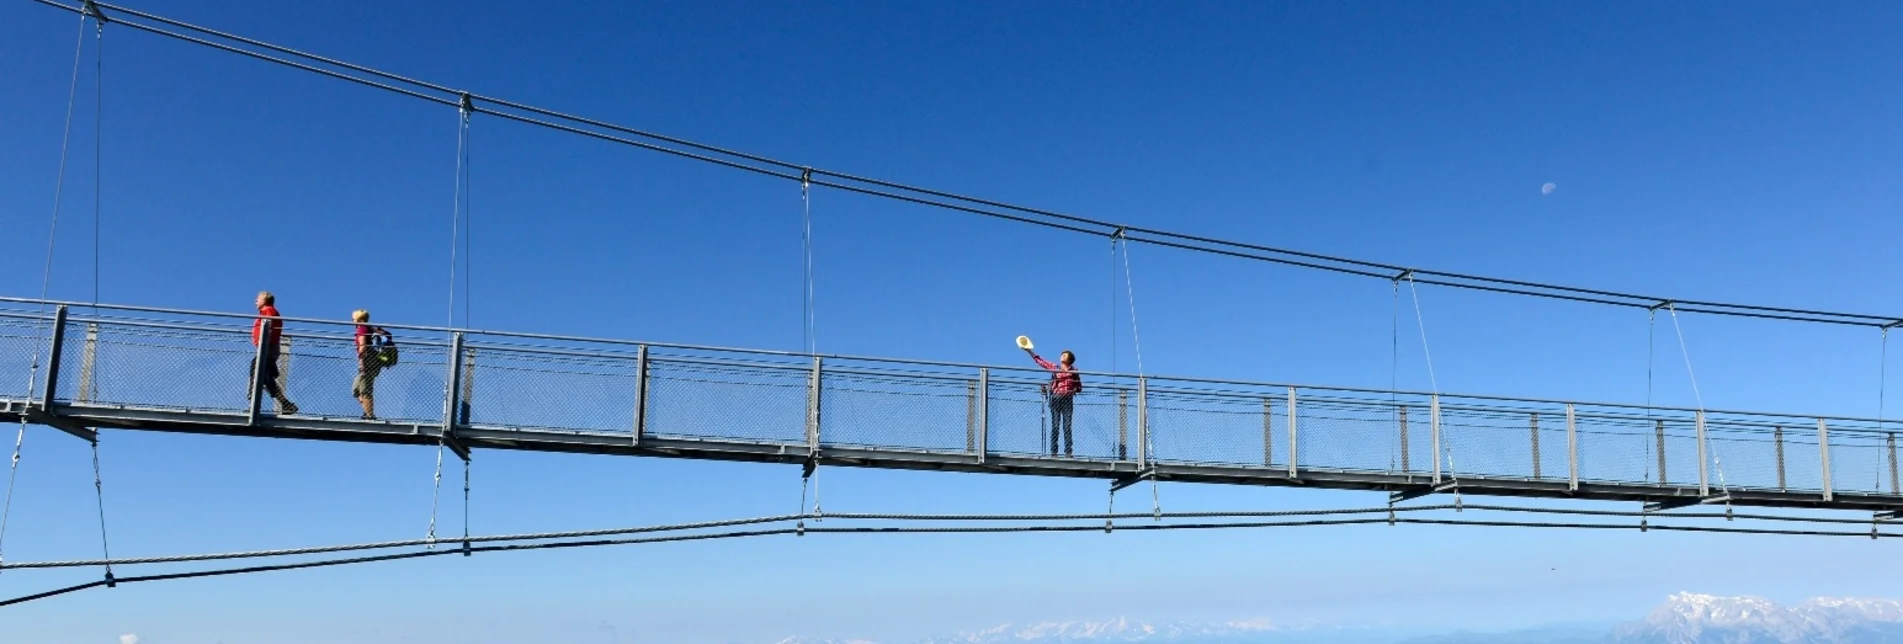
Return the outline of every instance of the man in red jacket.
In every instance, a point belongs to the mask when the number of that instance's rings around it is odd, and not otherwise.
[[[1073,456],[1073,436],[1072,432],[1074,404],[1074,396],[1082,390],[1081,378],[1074,365],[1075,357],[1071,351],[1065,350],[1060,353],[1060,364],[1054,364],[1040,357],[1031,348],[1024,349],[1037,364],[1052,373],[1051,382],[1045,386],[1051,413],[1050,453],[1054,456],[1058,454],[1059,436],[1061,432],[1064,456]]]
[[[278,383],[279,374],[278,365],[280,346],[281,323],[279,311],[274,307],[275,299],[270,291],[262,291],[257,295],[256,304],[259,316],[254,322],[251,334],[252,345],[260,347],[253,362],[253,369],[258,378],[258,385],[275,400],[279,414],[297,414],[298,408],[284,393]]]

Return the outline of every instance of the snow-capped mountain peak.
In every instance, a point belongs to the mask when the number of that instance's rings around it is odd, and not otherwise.
[[[1653,644],[1783,644],[1887,642],[1903,632],[1903,603],[1889,600],[1818,598],[1787,607],[1760,597],[1727,597],[1681,592],[1670,597],[1642,621],[1622,626],[1615,633],[1614,642]]]

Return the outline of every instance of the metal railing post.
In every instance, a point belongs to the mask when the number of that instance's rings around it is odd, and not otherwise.
[[[1668,482],[1665,432],[1662,419],[1655,419],[1655,430],[1659,478],[1659,484],[1664,486]]]
[[[1442,481],[1442,459],[1441,454],[1443,449],[1442,440],[1440,407],[1438,394],[1431,394],[1430,399],[1430,428],[1432,447],[1433,464],[1432,473],[1432,484],[1439,485]]]
[[[977,452],[976,429],[976,415],[977,407],[976,400],[977,384],[975,380],[967,380],[966,388],[966,453],[973,453]]]
[[[1299,476],[1299,466],[1298,417],[1299,413],[1298,400],[1298,395],[1295,387],[1291,386],[1287,388],[1287,431],[1289,444],[1287,470],[1289,477],[1294,478]]]
[[[1411,461],[1408,420],[1408,407],[1404,404],[1397,407],[1397,419],[1399,435],[1400,459],[1400,469],[1404,474],[1411,473]]]
[[[1140,468],[1149,467],[1154,456],[1151,452],[1147,410],[1147,378],[1139,377],[1138,382],[1137,404],[1138,462]]]
[[[1128,391],[1120,388],[1117,392],[1117,426],[1118,430],[1117,439],[1117,459],[1122,460],[1128,460]]]
[[[62,353],[64,349],[64,340],[67,323],[68,310],[65,305],[58,305],[55,311],[48,353],[47,371],[43,380],[44,388],[40,405],[42,411],[50,412],[52,403],[56,400],[59,381]]]
[[[1709,465],[1705,413],[1702,409],[1695,412],[1695,427],[1697,454],[1699,461],[1699,488],[1701,497],[1709,496],[1708,469]]]
[[[647,418],[649,371],[649,349],[647,345],[640,345],[637,349],[635,373],[635,395],[633,413],[633,423],[631,439],[631,444],[638,446],[645,432]]]
[[[1787,485],[1785,461],[1785,450],[1784,431],[1781,426],[1775,426],[1774,431],[1774,438],[1778,487],[1779,491],[1787,491]]]
[[[247,426],[256,426],[262,403],[263,386],[262,375],[266,343],[274,323],[273,318],[262,318],[258,325],[258,333],[251,372],[248,377],[249,391],[247,405]]]
[[[1273,415],[1272,398],[1264,397],[1262,401],[1263,461],[1264,466],[1272,465],[1273,453],[1273,438],[1272,434],[1273,422]]]
[[[976,396],[977,409],[976,414],[976,425],[977,433],[976,442],[977,462],[981,464],[985,462],[988,451],[988,405],[989,393],[988,368],[980,368]]]
[[[473,410],[474,377],[476,373],[476,361],[477,353],[473,348],[465,347],[461,350],[460,382],[461,392],[458,398],[457,417],[457,424],[465,426],[472,424]]]
[[[1820,460],[1822,471],[1822,500],[1829,503],[1833,498],[1832,485],[1831,462],[1827,425],[1825,419],[1819,418],[1817,424],[1819,442]]]
[[[1898,467],[1895,432],[1886,434],[1886,450],[1888,461],[1892,495],[1903,494],[1903,490],[1899,490],[1899,471]]]
[[[1529,416],[1529,424],[1532,465],[1532,477],[1537,480],[1543,478],[1539,439],[1539,413],[1531,412]]]
[[[1569,491],[1577,491],[1579,486],[1579,472],[1578,449],[1575,408],[1572,403],[1565,404],[1567,439],[1568,443],[1569,477]]]
[[[814,356],[809,381],[808,404],[808,410],[806,422],[806,434],[809,450],[818,451],[820,444],[821,405],[822,379],[822,357]]]
[[[461,406],[463,367],[462,369],[464,336],[462,332],[452,332],[445,385],[445,393],[441,431],[446,436],[453,434]]]
[[[93,403],[93,393],[96,388],[96,370],[98,335],[99,328],[97,322],[90,322],[87,326],[85,343],[83,348],[78,387],[74,399],[77,403]]]

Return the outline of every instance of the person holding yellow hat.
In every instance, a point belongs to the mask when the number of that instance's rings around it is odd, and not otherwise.
[[[1051,413],[1050,442],[1050,453],[1054,456],[1058,454],[1059,438],[1061,433],[1064,456],[1073,456],[1073,416],[1075,395],[1082,391],[1081,377],[1075,367],[1075,354],[1068,350],[1060,352],[1058,365],[1041,358],[1029,345],[1028,338],[1020,338],[1020,346],[1041,367],[1052,373],[1051,382],[1043,387]]]

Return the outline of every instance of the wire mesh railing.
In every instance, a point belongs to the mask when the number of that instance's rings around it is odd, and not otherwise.
[[[356,324],[286,318],[275,358],[278,389],[298,405],[294,416],[356,422],[422,425],[541,435],[558,434],[740,443],[790,449],[883,450],[965,459],[1028,459],[1232,468],[1292,478],[1325,473],[1390,476],[1390,481],[1509,480],[1560,486],[1635,485],[1718,494],[1734,490],[1899,496],[1895,427],[1875,420],[1340,388],[1082,372],[1084,391],[1057,396],[1044,369],[657,344],[489,331],[390,326],[399,358],[392,365],[366,357]],[[32,300],[0,304],[0,397],[79,416],[105,409],[207,415],[237,424],[285,414],[265,396],[252,408],[258,374],[252,316],[105,306],[42,306]]]

